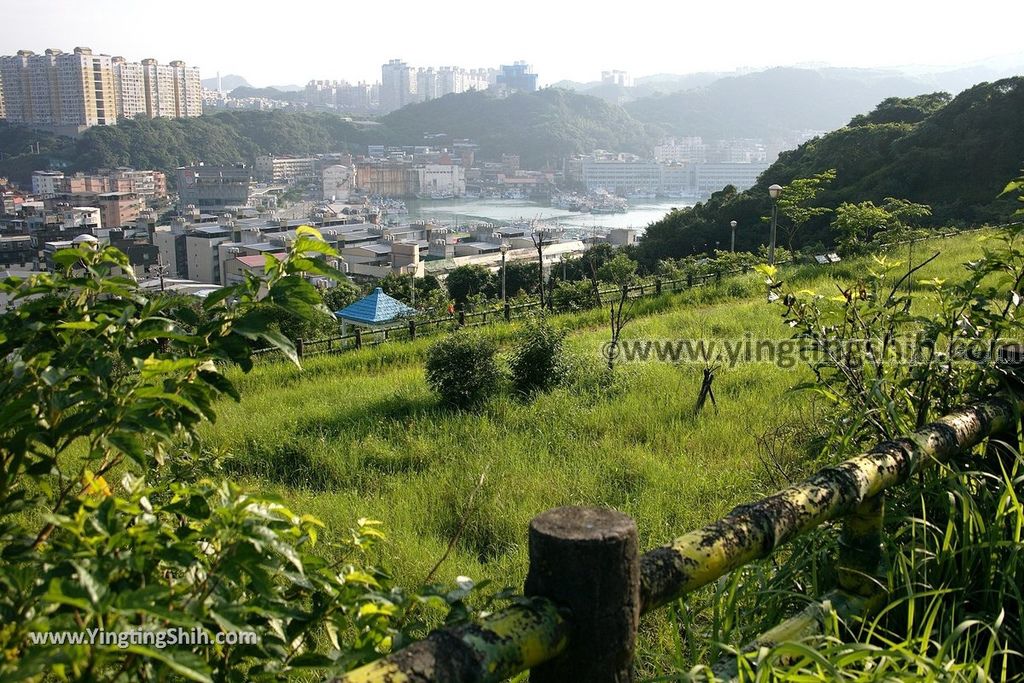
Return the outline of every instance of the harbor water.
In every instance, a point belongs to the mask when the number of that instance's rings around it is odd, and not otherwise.
[[[574,212],[527,200],[491,199],[454,199],[450,200],[411,200],[406,202],[409,220],[425,220],[453,224],[463,224],[483,221],[498,224],[504,224],[522,220],[552,223],[568,229],[592,229],[603,232],[613,228],[636,228],[642,230],[648,225],[661,219],[674,208],[682,208],[692,205],[687,200],[640,199],[630,201],[626,212],[602,214]]]

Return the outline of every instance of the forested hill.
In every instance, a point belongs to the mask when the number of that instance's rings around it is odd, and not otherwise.
[[[229,111],[188,119],[136,119],[122,122],[115,126],[96,126],[89,129],[78,139],[62,138],[18,127],[0,126],[0,149],[26,150],[31,141],[41,140],[41,155],[22,154],[0,161],[0,175],[7,175],[17,181],[27,182],[33,170],[47,167],[74,170],[85,170],[122,165],[162,170],[171,173],[176,167],[201,161],[210,164],[252,163],[259,154],[301,155],[347,150],[365,152],[365,144],[382,141],[376,125],[359,125],[331,113],[296,113],[277,111]]]
[[[648,228],[639,250],[649,264],[660,258],[675,258],[698,252],[726,238],[730,220],[738,220],[737,249],[752,249],[767,242],[768,224],[761,218],[771,213],[767,187],[835,169],[838,177],[815,201],[820,206],[834,208],[843,202],[880,201],[892,196],[932,206],[931,224],[996,222],[1006,220],[1015,208],[1015,201],[997,198],[1008,181],[1018,175],[1024,164],[1024,78],[1017,77],[974,86],[952,99],[943,94],[903,99],[887,99],[869,114],[855,117],[847,126],[785,153],[762,175],[756,187],[739,194],[729,187],[691,210],[676,211]],[[832,243],[828,214],[811,223],[794,245]]]
[[[535,168],[546,165],[558,167],[566,155],[601,148],[646,153],[652,144],[643,127],[620,108],[596,98],[557,89],[548,89],[501,98],[482,92],[469,92],[407,107],[375,121],[353,122],[335,114],[275,111],[239,111],[221,112],[191,119],[136,119],[109,126],[92,127],[78,141],[0,124],[0,148],[10,157],[0,162],[0,174],[26,183],[33,170],[50,167],[82,170],[122,165],[170,171],[179,166],[200,161],[210,164],[251,163],[259,153],[298,155],[340,151],[365,152],[366,144],[388,144],[449,146],[453,140],[468,138],[479,144],[481,158],[494,159],[505,153],[519,153],[524,165]],[[41,140],[41,155],[25,155],[29,144]]]
[[[470,138],[479,144],[482,156],[492,158],[503,152],[518,153],[525,165],[536,168],[544,165],[559,166],[566,155],[602,149],[640,153],[647,153],[653,143],[643,126],[621,108],[597,98],[556,88],[548,88],[532,93],[519,93],[503,99],[484,92],[473,92],[447,96],[424,103],[406,107],[383,117],[382,123],[392,140],[404,144],[423,144],[424,135],[441,135],[445,138]]]

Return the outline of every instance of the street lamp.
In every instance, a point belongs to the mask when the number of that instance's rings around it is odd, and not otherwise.
[[[501,295],[503,304],[507,303],[506,294],[506,257],[510,247],[507,242],[502,242],[499,248],[501,256]]]
[[[731,252],[735,253],[735,238],[736,230],[738,223],[735,219],[730,222],[731,232]]]
[[[783,188],[777,184],[773,184],[768,189],[770,197],[772,201],[772,219],[771,223],[769,253],[768,256],[770,265],[775,265],[775,253],[777,226],[777,202],[778,198],[782,192]]]

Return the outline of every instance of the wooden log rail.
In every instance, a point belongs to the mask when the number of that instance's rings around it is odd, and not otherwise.
[[[498,682],[530,668],[533,683],[577,680],[595,683],[632,681],[631,664],[638,617],[681,598],[741,566],[767,556],[783,544],[831,520],[844,520],[838,570],[840,589],[825,598],[852,610],[878,609],[885,596],[861,580],[879,569],[884,493],[933,463],[943,462],[991,437],[1017,436],[1019,400],[995,396],[952,413],[901,439],[880,443],[867,452],[835,465],[760,501],[739,506],[723,518],[639,556],[636,550],[636,528],[631,519],[613,510],[589,508],[560,508],[540,514],[530,524],[530,566],[525,591],[528,599],[484,619],[481,623],[434,631],[425,639],[342,676],[336,683]],[[815,602],[808,609],[760,637],[754,645],[807,635],[825,611]]]

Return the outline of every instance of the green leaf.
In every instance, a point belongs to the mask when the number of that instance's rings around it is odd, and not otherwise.
[[[202,659],[187,650],[168,648],[162,650],[154,649],[140,645],[130,645],[122,651],[130,652],[162,662],[176,673],[190,680],[202,683],[212,683],[212,679],[207,672],[207,665]]]

